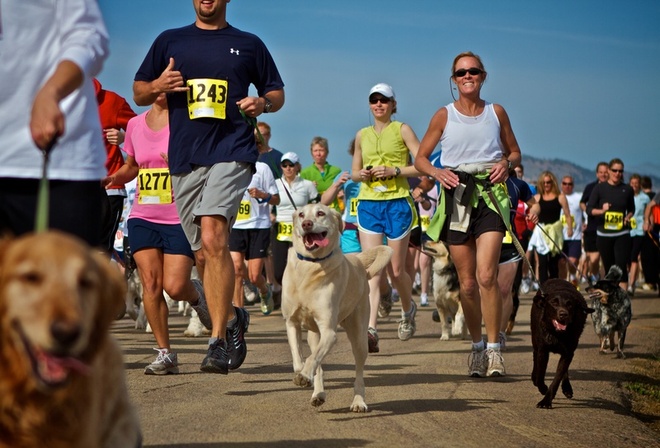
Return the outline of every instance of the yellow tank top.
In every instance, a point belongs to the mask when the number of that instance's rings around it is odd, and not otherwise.
[[[360,130],[360,139],[363,163],[363,167],[376,166],[403,167],[409,165],[409,150],[405,144],[401,135],[402,122],[393,121],[378,134],[372,125]],[[409,185],[406,177],[391,177],[385,178],[373,178],[361,183],[358,199],[373,200],[385,200],[405,197],[409,196]]]

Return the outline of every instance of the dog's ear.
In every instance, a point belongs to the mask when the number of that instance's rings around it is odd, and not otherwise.
[[[546,305],[546,298],[544,294],[540,290],[536,292],[536,294],[533,299],[533,304],[538,307],[543,309]]]
[[[337,230],[338,230],[340,234],[343,233],[344,228],[344,224],[340,213],[336,210],[332,208],[329,208],[332,217],[335,221],[337,226]]]

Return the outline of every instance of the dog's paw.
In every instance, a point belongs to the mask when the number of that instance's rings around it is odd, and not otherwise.
[[[311,402],[310,402],[312,406],[317,407],[318,407],[324,404],[326,400],[326,396],[325,392],[312,396]]]
[[[546,395],[540,402],[538,402],[536,406],[537,408],[552,409],[552,398]]]
[[[539,391],[542,395],[544,395],[546,394],[548,390],[548,386],[546,384],[542,383],[538,385],[537,386],[537,387]]]
[[[356,397],[353,402],[350,408],[351,411],[354,412],[359,413],[363,413],[368,412],[368,407],[365,402],[360,398],[362,397]]]
[[[448,333],[443,333],[440,338],[441,341],[448,341],[450,339]]]
[[[299,373],[294,376],[293,381],[297,386],[304,387],[311,387],[312,385],[312,379],[306,377],[300,373]]]
[[[566,398],[571,399],[573,398],[573,390],[571,385],[570,382],[564,381],[561,386],[562,388],[562,392]]]
[[[199,318],[196,313],[189,319],[189,324],[183,334],[187,337],[199,337],[203,335],[205,328],[201,322]]]

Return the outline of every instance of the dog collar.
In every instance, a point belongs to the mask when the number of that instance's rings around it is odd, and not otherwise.
[[[330,257],[334,254],[334,251],[332,252],[326,256],[321,258],[316,258],[306,257],[298,253],[296,253],[297,256],[299,260],[301,260],[313,262],[319,262],[324,260]]]

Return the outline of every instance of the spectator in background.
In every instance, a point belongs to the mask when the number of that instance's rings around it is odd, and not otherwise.
[[[539,193],[534,196],[540,207],[538,222],[534,229],[529,245],[534,248],[538,256],[539,283],[542,285],[545,281],[551,278],[559,278],[559,261],[563,247],[563,226],[560,218],[562,213],[565,217],[567,236],[572,237],[574,230],[573,222],[566,197],[560,190],[555,175],[549,171],[544,171],[539,175],[538,182]]]
[[[319,194],[323,194],[333,183],[342,170],[338,167],[330,165],[327,161],[327,157],[329,153],[329,147],[327,139],[318,136],[313,138],[310,147],[310,151],[314,162],[309,166],[305,167],[300,173],[300,177],[314,183]],[[336,196],[331,205],[331,206],[341,213],[341,209]]]
[[[644,232],[643,228],[644,220],[644,213],[647,206],[651,200],[648,195],[641,190],[641,176],[638,174],[633,174],[630,178],[629,183],[634,192],[635,210],[631,222],[630,236],[632,241],[629,274],[629,282],[628,291],[631,296],[634,296],[638,274],[639,259],[644,238]]]
[[[92,78],[99,73],[108,54],[108,34],[96,0],[74,0],[59,2],[38,2],[19,0],[2,0],[2,25],[0,77],[0,141],[0,230],[20,235],[34,230],[37,199],[42,170],[42,159],[38,150],[50,151],[48,170],[50,203],[48,212],[50,227],[76,235],[95,247],[99,244],[101,228],[101,205],[105,194],[100,183],[107,173],[104,164],[106,157],[94,94]]]
[[[660,230],[660,205],[656,204],[650,210],[650,218],[654,220],[656,227],[652,224],[644,228],[644,238],[640,255],[642,270],[644,276],[645,282],[642,287],[645,289],[656,289],[659,281],[660,255],[660,246],[658,240],[658,230]],[[656,196],[652,190],[652,179],[648,176],[642,176],[641,181],[641,189],[652,201]],[[645,218],[643,225],[648,224]]]
[[[564,237],[563,252],[568,259],[562,256],[559,261],[559,278],[565,279],[571,281],[576,281],[577,271],[577,267],[582,251],[582,242],[583,214],[580,204],[581,194],[574,192],[574,178],[568,174],[562,177],[561,185],[561,189],[568,203],[568,208],[570,212],[573,229],[572,236],[568,232],[568,221],[562,209],[561,218],[563,229],[563,239]]]
[[[128,121],[136,115],[126,100],[115,92],[104,89],[98,79],[94,78],[94,84],[100,119],[107,156],[105,165],[109,176],[115,174],[124,164],[124,158],[119,147],[124,141]],[[107,253],[112,253],[116,233],[124,206],[124,200],[128,195],[124,184],[107,186],[106,190],[107,198],[103,201],[102,228],[100,245]]]
[[[610,161],[609,168],[608,181],[597,184],[591,193],[587,207],[587,213],[597,218],[597,247],[604,265],[605,272],[609,271],[610,267],[615,264],[620,268],[623,274],[619,284],[624,290],[628,288],[628,266],[630,259],[631,244],[630,227],[630,221],[635,210],[634,194],[631,187],[623,183],[624,165],[620,159],[616,158]]]
[[[264,141],[258,144],[259,154],[258,161],[265,163],[270,168],[274,178],[279,179],[282,175],[282,171],[280,165],[281,158],[283,154],[278,150],[270,146],[271,132],[271,126],[267,123],[259,120],[257,127]]]
[[[583,244],[587,257],[587,274],[591,283],[600,277],[600,255],[597,246],[597,220],[587,212],[587,224],[583,232]],[[608,166],[607,162],[598,162],[596,169],[597,180],[586,185],[581,198],[580,203],[582,210],[586,212],[590,195],[596,185],[603,182],[607,182],[609,174]]]

